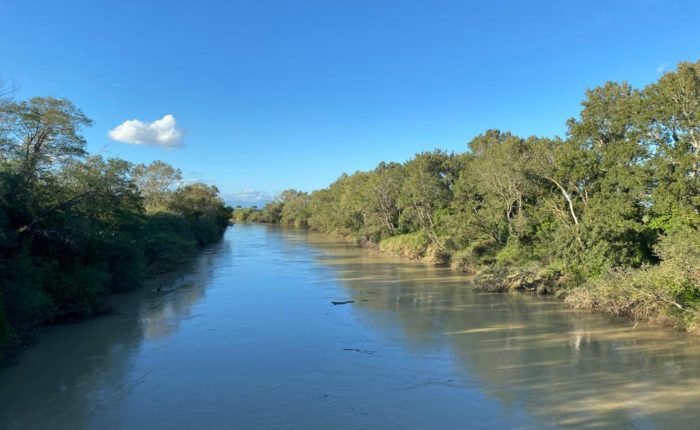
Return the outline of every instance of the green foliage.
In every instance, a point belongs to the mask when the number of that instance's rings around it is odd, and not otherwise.
[[[700,232],[690,227],[684,227],[661,238],[654,251],[661,262],[657,265],[646,265],[638,269],[623,267],[612,270],[604,276],[590,279],[587,283],[573,290],[566,300],[575,307],[598,310],[617,315],[628,316],[640,321],[655,320],[674,325],[680,328],[700,331]]]
[[[440,249],[445,249],[439,237],[438,226],[436,219],[437,212],[447,207],[452,197],[452,183],[456,177],[455,172],[451,171],[449,160],[453,157],[441,151],[434,151],[419,154],[413,159],[407,162],[405,166],[405,176],[402,188],[398,198],[398,203],[402,210],[399,220],[401,226],[406,230],[421,229],[433,244]]]
[[[280,202],[272,202],[265,205],[262,210],[262,218],[265,222],[274,223],[280,223],[282,218],[282,212],[283,204]]]
[[[159,160],[157,160],[148,165],[140,164],[133,166],[132,173],[132,177],[142,196],[144,201],[144,207],[150,212],[166,209],[173,191],[182,183],[182,174],[180,170],[175,168]]]
[[[494,254],[498,244],[492,239],[487,238],[480,240],[475,240],[469,243],[465,248],[455,251],[452,257],[452,267],[456,270],[469,273],[475,271],[475,269],[484,265],[493,263],[495,257]]]
[[[502,247],[501,247],[493,258],[493,263],[503,266],[527,266],[530,262],[534,260],[533,256],[531,255],[532,249],[516,239],[512,238]],[[490,262],[482,257],[481,263],[486,263]],[[482,253],[486,253],[483,250]]]
[[[171,213],[163,212],[152,214],[148,216],[143,230],[145,234],[143,239],[144,245],[144,258],[148,273],[161,273],[175,268],[184,260],[195,253],[197,246],[197,242],[187,220],[180,216]]]
[[[87,266],[76,262],[72,267],[64,268],[55,274],[54,278],[45,283],[45,290],[57,310],[57,317],[61,318],[72,317],[82,317],[89,316],[104,310],[103,296],[108,292],[109,275],[105,267]]]
[[[88,118],[68,100],[51,97],[35,97],[26,101],[2,103],[0,117],[2,121],[1,129],[8,135],[13,136],[0,140],[3,159],[10,160],[17,164],[18,169],[26,180],[31,180],[34,175],[68,158],[77,157],[84,155],[85,140],[80,133],[80,127],[92,125],[92,121]]]
[[[203,246],[216,240],[221,236],[228,225],[231,214],[220,197],[218,189],[214,186],[198,183],[183,186],[174,191],[172,196],[169,200],[168,211],[182,217],[186,220],[197,244]]]
[[[395,255],[415,259],[420,259],[426,255],[430,242],[425,233],[421,231],[390,237],[384,239],[379,242],[379,246],[382,251]]]
[[[134,166],[127,161],[86,155],[80,129],[92,122],[68,100],[48,97],[16,102],[4,100],[0,103],[0,360],[36,326],[56,320],[87,317],[106,310],[104,298],[110,292],[134,289],[141,285],[146,275],[173,268],[194,253],[198,248],[219,239],[232,215],[218,195],[216,187],[200,184],[179,186],[180,171],[162,162]]]
[[[304,227],[308,225],[308,219],[309,217],[308,208],[310,197],[307,193],[290,189],[281,193],[279,197],[279,201],[282,206],[281,209],[279,222],[285,225],[297,227]]]
[[[635,316],[668,315],[679,310],[685,320],[694,320],[699,283],[698,274],[697,241],[700,224],[700,63],[683,63],[646,88],[636,89],[624,82],[610,82],[586,92],[579,117],[570,119],[566,138],[521,137],[493,129],[473,138],[465,154],[449,154],[439,150],[421,153],[402,164],[382,163],[373,171],[343,174],[333,184],[304,198],[303,211],[280,200],[265,209],[268,222],[281,222],[286,211],[305,214],[309,228],[379,244],[380,248],[394,254],[443,262],[450,260],[455,270],[473,272],[486,268],[509,276],[509,286],[546,280],[545,291],[560,287],[565,280],[575,287],[570,299],[587,307]]]
[[[2,281],[2,295],[5,308],[5,312],[13,333],[21,333],[33,326],[53,318],[56,312],[56,307],[43,286],[55,275],[55,265],[45,261],[31,253],[28,246],[24,245],[21,249],[3,259],[0,263],[0,274]]]
[[[262,214],[262,210],[255,208],[250,208],[236,207],[232,212],[231,220],[235,222],[262,222],[261,218]]]

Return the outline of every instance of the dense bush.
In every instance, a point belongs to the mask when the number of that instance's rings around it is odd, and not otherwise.
[[[572,290],[566,300],[574,307],[598,310],[617,315],[627,316],[637,320],[656,320],[694,331],[700,330],[700,247],[700,236],[697,231],[686,227],[661,238],[654,251],[661,261],[655,265],[646,265],[638,269],[620,268],[613,270],[601,277],[592,279],[583,285]]]
[[[383,239],[379,244],[381,250],[394,255],[406,257],[412,259],[421,259],[426,255],[429,245],[429,241],[425,234],[418,232],[394,236]]]

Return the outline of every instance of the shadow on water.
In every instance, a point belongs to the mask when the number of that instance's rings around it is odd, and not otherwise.
[[[449,270],[394,258],[371,255],[350,245],[335,242],[322,235],[307,234],[305,239],[318,249],[317,261],[333,269],[334,275],[342,282],[360,317],[389,337],[395,336],[412,347],[416,354],[428,356],[447,350],[464,384],[478,387],[510,409],[523,408],[538,419],[537,427],[604,428],[694,428],[700,417],[697,405],[700,400],[700,342],[695,338],[663,328],[633,325],[626,321],[612,320],[603,316],[569,310],[560,301],[515,294],[473,293],[469,277],[457,275]]]
[[[145,287],[136,292],[118,294],[110,298],[114,313],[66,326],[62,325],[45,328],[38,342],[22,354],[19,365],[0,370],[0,428],[87,428],[92,416],[102,414],[118,399],[126,396],[140,378],[126,378],[131,369],[131,357],[138,352],[144,342],[167,336],[178,330],[180,323],[194,317],[193,308],[204,296],[213,270],[225,257],[230,243],[220,242],[205,249],[197,258],[183,264],[179,270],[148,281]],[[52,400],[46,403],[38,399],[39,395]]]

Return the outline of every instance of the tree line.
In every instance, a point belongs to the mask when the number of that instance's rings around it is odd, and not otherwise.
[[[465,153],[450,153],[439,150],[420,153],[404,163],[381,163],[372,171],[343,174],[327,188],[309,193],[289,190],[260,210],[239,209],[233,218],[300,226],[347,237],[398,254],[451,265],[456,269],[476,273],[479,287],[495,290],[515,288],[563,294],[572,306],[630,316],[639,320],[656,320],[697,331],[700,309],[700,63],[683,63],[640,90],[624,82],[609,82],[587,91],[578,117],[568,120],[566,137],[521,137],[506,131],[489,130],[471,140]]]
[[[105,301],[106,294],[138,288],[147,276],[172,269],[199,248],[220,238],[230,219],[230,211],[219,196],[216,187],[199,183],[184,184],[179,170],[159,160],[147,165],[87,154],[81,130],[92,124],[91,120],[68,99],[49,97],[35,97],[28,100],[15,101],[8,90],[3,96],[0,87],[0,361],[31,335],[37,325],[98,314],[108,310]]]

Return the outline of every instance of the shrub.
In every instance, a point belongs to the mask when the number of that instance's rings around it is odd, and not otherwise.
[[[575,308],[595,310],[615,315],[627,316],[637,321],[659,321],[671,324],[683,329],[697,330],[700,316],[700,236],[694,229],[687,227],[662,237],[654,251],[661,260],[659,265],[651,266],[647,265],[639,269],[624,268],[611,271],[604,276],[590,280],[581,286],[572,290],[565,301]]]
[[[420,259],[424,257],[428,248],[429,241],[425,234],[419,231],[418,232],[395,236],[381,240],[379,244],[380,250],[394,255],[407,257],[413,259]]]
[[[452,255],[452,268],[466,273],[472,273],[478,270],[480,266],[491,263],[493,261],[493,257],[496,244],[495,240],[489,238],[485,238],[470,243],[465,249],[459,250]]]
[[[46,290],[58,310],[58,317],[65,318],[79,318],[89,316],[101,312],[106,309],[103,299],[108,290],[109,275],[103,267],[75,265],[77,266],[60,272],[60,275],[46,285]]]

